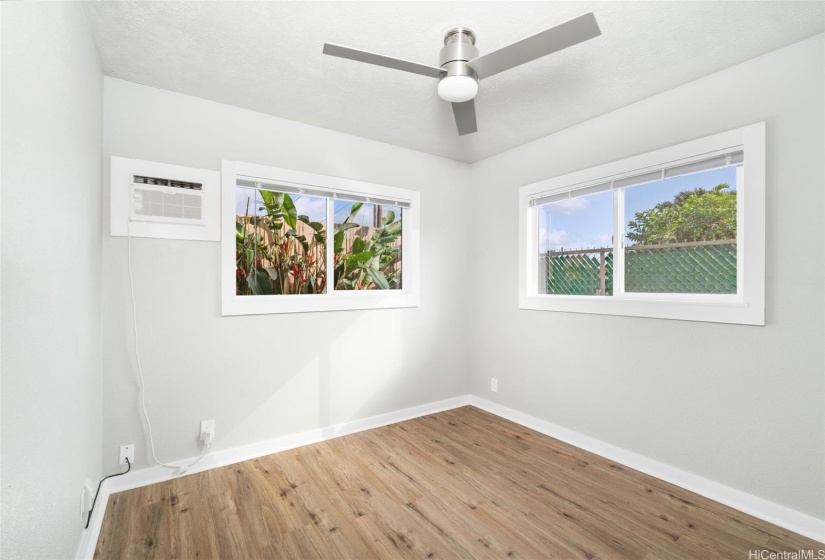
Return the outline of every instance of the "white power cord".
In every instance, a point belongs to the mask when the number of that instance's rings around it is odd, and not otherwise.
[[[133,314],[134,340],[134,348],[138,369],[140,383],[142,412],[147,425],[149,436],[151,450],[153,459],[158,465],[170,468],[178,469],[177,475],[184,474],[188,469],[196,464],[205,456],[209,449],[211,442],[211,436],[203,440],[203,450],[200,456],[194,461],[187,465],[174,465],[161,462],[156,455],[151,424],[145,402],[145,385],[141,361],[139,351],[139,340],[137,318],[137,313],[132,268],[132,252],[131,219],[127,224],[128,252],[128,262],[129,282]]]

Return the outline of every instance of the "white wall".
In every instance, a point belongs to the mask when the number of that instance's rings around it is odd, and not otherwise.
[[[474,210],[473,393],[513,408],[803,512],[825,519],[825,383],[823,277],[823,217],[825,137],[823,39],[822,34],[475,164],[471,171],[476,203]],[[767,327],[758,327],[518,310],[517,188],[525,184],[764,120],[767,124]],[[490,393],[490,377],[499,378],[499,393]]]
[[[215,418],[217,437],[212,449],[219,450],[465,394],[469,379],[468,291],[470,255],[464,243],[471,223],[466,207],[468,165],[230,106],[106,77],[104,81],[104,173],[108,174],[108,157],[114,155],[219,170],[222,158],[350,178],[421,191],[421,308],[233,317],[220,317],[219,243],[141,239],[133,239],[133,259],[142,353],[147,387],[147,406],[153,425],[159,458],[164,462],[197,455],[198,421]],[[138,386],[133,357],[125,239],[103,236],[103,383],[104,405],[103,459],[106,472],[115,472],[119,445],[137,443],[136,468],[149,466],[146,433],[138,408]],[[104,207],[108,208],[108,192],[104,188]]]
[[[97,481],[101,470],[100,302],[100,166],[102,131],[102,72],[80,4],[75,3],[2,3],[2,269],[2,546],[2,558],[72,558],[82,529],[78,500],[85,478]]]

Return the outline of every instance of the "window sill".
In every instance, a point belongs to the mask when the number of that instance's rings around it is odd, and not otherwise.
[[[682,299],[623,297],[539,295],[519,297],[519,309],[530,310],[654,318],[678,320],[753,325],[764,326],[764,307],[757,307],[741,301],[728,298],[712,300],[686,300]]]
[[[337,292],[333,294],[254,296],[238,296],[225,299],[222,306],[222,316],[224,316],[337,311],[419,307],[419,295],[401,292],[394,294],[380,293],[372,291]]]

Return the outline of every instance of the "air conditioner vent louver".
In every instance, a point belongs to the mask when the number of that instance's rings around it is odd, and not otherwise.
[[[202,220],[202,197],[195,194],[174,194],[139,188],[133,188],[133,218],[138,219],[165,218],[172,219],[184,219],[182,220],[174,220],[178,223],[186,223],[190,220]]]
[[[209,170],[114,156],[110,160],[110,219],[112,235],[169,239],[215,241],[220,240],[220,172]]]
[[[157,186],[161,186],[194,190],[202,190],[203,186],[201,183],[197,183],[161,178],[150,177],[137,175],[133,175],[133,182],[137,184],[143,184]]]

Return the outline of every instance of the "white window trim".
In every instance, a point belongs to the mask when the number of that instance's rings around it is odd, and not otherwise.
[[[741,128],[523,186],[519,191],[519,305],[520,309],[629,316],[754,325],[765,325],[765,122]],[[737,186],[737,295],[633,294],[622,293],[612,296],[573,296],[537,293],[538,207],[529,207],[529,200],[539,194],[560,193],[634,172],[662,166],[733,148],[745,150],[745,164],[739,176],[744,186]],[[621,270],[615,269],[614,280],[621,275]],[[620,212],[618,205],[614,203],[614,212]]]
[[[413,190],[242,162],[223,160],[221,179],[221,242],[222,316],[390,308],[419,307],[419,285],[420,241],[419,212],[420,194]],[[336,291],[332,289],[332,251],[327,249],[328,294],[236,296],[235,227],[235,190],[237,176],[252,177],[267,181],[320,188],[337,194],[371,196],[409,202],[410,208],[403,209],[402,226],[402,290]],[[327,234],[332,240],[332,220],[328,209]]]

